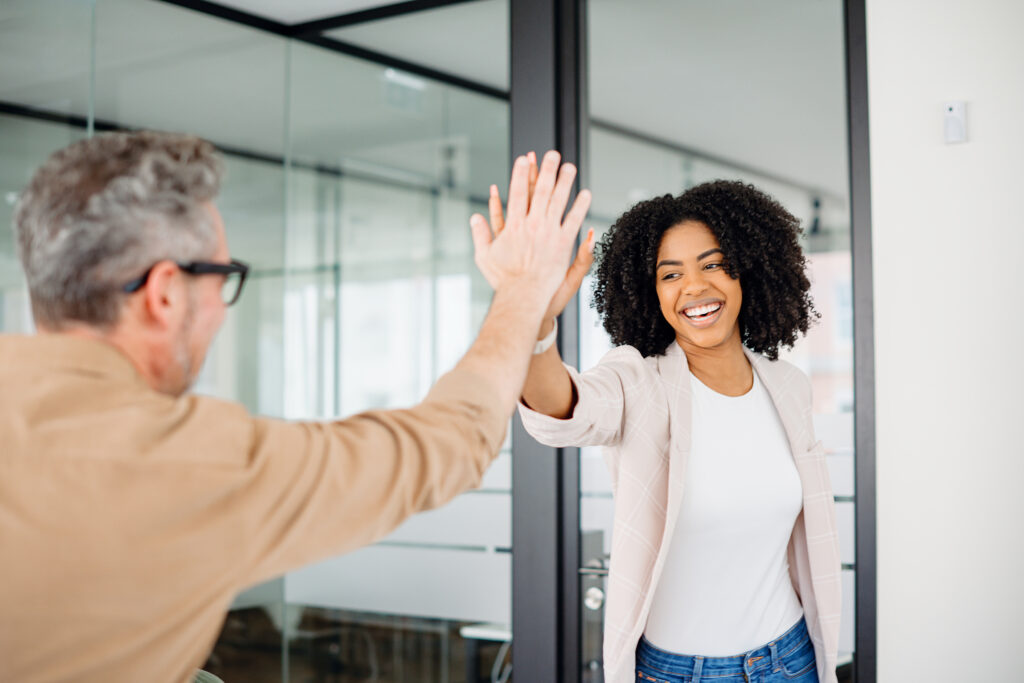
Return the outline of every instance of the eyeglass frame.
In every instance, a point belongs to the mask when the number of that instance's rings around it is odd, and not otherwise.
[[[201,261],[196,261],[174,264],[182,271],[191,275],[215,274],[228,276],[236,273],[240,275],[238,287],[234,295],[230,301],[224,302],[226,306],[232,306],[239,299],[250,270],[249,264],[232,258],[229,264]],[[122,291],[129,294],[137,292],[145,286],[152,271],[159,263],[152,266],[141,276],[122,286]]]

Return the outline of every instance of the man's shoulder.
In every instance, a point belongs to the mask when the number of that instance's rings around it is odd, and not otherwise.
[[[54,458],[60,461],[71,459],[101,463],[127,462],[160,464],[161,468],[172,464],[245,464],[261,426],[240,403],[190,393],[178,397],[161,394],[129,371],[108,372],[77,360],[68,365],[33,354],[23,358],[0,357],[0,413],[0,441],[8,442],[10,455],[17,451],[41,463]],[[2,339],[0,350],[7,352],[26,345],[8,343],[10,339]]]

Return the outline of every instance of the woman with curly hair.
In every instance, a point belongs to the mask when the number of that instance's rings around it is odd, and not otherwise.
[[[714,683],[792,681],[834,683],[840,612],[840,565],[833,499],[822,449],[812,433],[810,382],[798,368],[778,359],[780,347],[791,347],[817,316],[811,301],[798,221],[777,202],[749,184],[719,180],[638,203],[617,220],[600,242],[594,301],[615,347],[593,368],[582,373],[562,362],[554,343],[557,316],[578,288],[591,262],[592,233],[588,235],[543,322],[519,409],[527,431],[551,447],[603,445],[616,500],[605,616],[605,682]],[[500,230],[501,203],[492,187],[491,219]]]

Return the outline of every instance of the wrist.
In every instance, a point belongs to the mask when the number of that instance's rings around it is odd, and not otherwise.
[[[544,336],[536,342],[533,352],[533,355],[539,355],[544,353],[554,345],[557,337],[557,319],[554,319],[554,321],[550,328]]]
[[[495,297],[519,301],[525,306],[532,308],[536,307],[538,320],[543,316],[551,297],[549,289],[543,281],[529,276],[524,276],[505,280],[495,289]]]
[[[538,340],[546,338],[555,326],[557,322],[557,316],[553,317],[547,317],[542,322],[537,336]]]

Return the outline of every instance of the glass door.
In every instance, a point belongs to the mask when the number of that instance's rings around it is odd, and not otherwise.
[[[600,234],[635,202],[666,193],[677,194],[699,183],[715,179],[733,179],[752,183],[777,199],[802,222],[814,300],[822,319],[783,358],[799,366],[812,379],[816,436],[824,442],[835,495],[843,564],[843,619],[840,640],[840,680],[849,675],[854,647],[854,523],[853,318],[848,183],[843,3],[838,0],[813,4],[799,1],[720,3],[711,0],[683,3],[655,0],[627,4],[606,0],[587,2],[588,104],[585,178],[595,197],[590,219]],[[614,510],[611,482],[599,449],[581,449],[580,482],[582,681],[601,681],[603,612]],[[585,282],[580,299],[579,357],[581,371],[595,365],[611,345],[591,304],[592,282]]]

